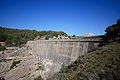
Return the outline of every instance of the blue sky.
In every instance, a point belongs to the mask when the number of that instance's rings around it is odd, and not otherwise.
[[[0,0],[0,26],[5,27],[19,29],[32,29],[41,31],[42,30],[46,30],[63,31],[70,35],[83,35],[87,33],[92,33],[96,35],[104,34],[105,32],[104,33],[105,28],[113,24],[115,24],[117,19],[120,19],[120,0]]]

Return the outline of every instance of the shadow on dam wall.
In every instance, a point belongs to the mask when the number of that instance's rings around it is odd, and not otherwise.
[[[34,41],[28,41],[26,45],[30,47],[31,49],[30,48],[31,53],[35,55],[37,60],[39,60],[37,61],[41,63],[40,64],[44,65],[45,68],[44,73],[43,71],[45,77],[50,77],[51,74],[60,70],[62,64],[68,64],[73,61],[75,61],[78,57],[82,55],[87,54],[87,52],[97,47],[100,42],[98,41],[89,41],[91,40],[87,41],[71,40],[38,40]]]

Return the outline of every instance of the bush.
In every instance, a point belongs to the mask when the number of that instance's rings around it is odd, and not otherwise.
[[[0,51],[2,51],[6,49],[5,46],[0,45]]]
[[[38,76],[38,77],[33,80],[43,80],[41,76]]]
[[[17,66],[15,65],[20,63],[20,61],[14,61],[11,66],[10,69],[11,69],[15,66]]]

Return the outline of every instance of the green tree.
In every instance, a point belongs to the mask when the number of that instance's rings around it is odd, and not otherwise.
[[[120,26],[120,19],[118,19],[117,21],[117,25],[118,23]]]
[[[115,24],[111,26],[110,25],[107,29],[106,27],[105,33],[106,31],[105,38],[104,40],[106,40],[104,41],[108,43],[112,41],[118,41],[120,38],[120,20],[117,20],[117,24]]]
[[[75,35],[71,36],[74,37],[75,37]]]

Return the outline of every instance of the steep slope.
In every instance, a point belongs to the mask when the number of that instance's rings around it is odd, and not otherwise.
[[[108,45],[102,47],[97,50],[78,58],[76,61],[67,66],[62,68],[60,72],[56,73],[53,77],[50,78],[50,80],[119,80],[120,78],[120,43],[116,42],[112,43]]]

